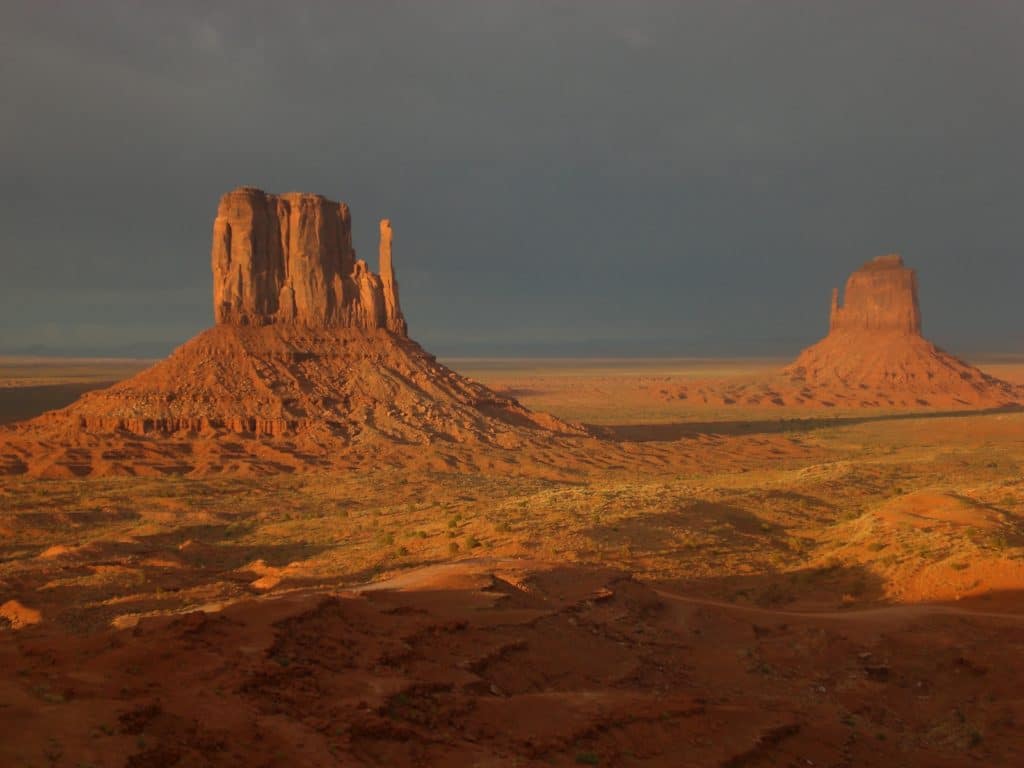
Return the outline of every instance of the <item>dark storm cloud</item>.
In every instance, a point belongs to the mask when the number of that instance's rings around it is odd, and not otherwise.
[[[1001,2],[653,2],[47,3],[0,2],[0,347],[97,350],[179,342],[210,322],[208,254],[211,217],[219,194],[239,184],[322,192],[352,205],[358,250],[373,257],[376,218],[388,215],[396,225],[396,262],[414,336],[437,351],[784,352],[793,350],[822,332],[830,289],[868,257],[899,249],[920,272],[927,334],[962,352],[1024,347],[1022,284],[1024,120],[1024,5]]]

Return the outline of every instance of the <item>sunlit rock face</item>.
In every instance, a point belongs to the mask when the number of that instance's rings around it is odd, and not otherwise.
[[[348,206],[315,194],[295,193],[275,195],[244,186],[222,196],[213,227],[212,262],[214,311],[217,324],[259,326],[274,324],[291,324],[313,328],[342,327],[389,330],[405,337],[407,330],[398,299],[398,289],[391,258],[392,231],[388,220],[381,221],[381,275],[372,273],[365,262],[358,259],[352,246],[351,219]]]
[[[918,300],[916,272],[904,266],[901,256],[894,253],[874,258],[852,274],[847,281],[842,306],[839,305],[838,288],[833,291],[830,331],[871,332],[894,332],[921,335],[921,318]]]

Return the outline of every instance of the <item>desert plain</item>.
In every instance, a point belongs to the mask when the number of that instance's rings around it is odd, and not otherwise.
[[[633,766],[1015,766],[1024,762],[1024,414],[1020,407],[846,407],[818,402],[775,405],[773,378],[785,360],[534,360],[464,359],[444,362],[498,394],[586,429],[547,445],[444,454],[445,446],[414,446],[393,461],[301,471],[200,473],[8,474],[0,482],[0,763],[9,766]],[[3,420],[27,418],[149,365],[141,361],[54,361],[0,360]],[[1024,385],[1024,360],[981,361],[987,373]],[[752,379],[769,395],[750,399]]]

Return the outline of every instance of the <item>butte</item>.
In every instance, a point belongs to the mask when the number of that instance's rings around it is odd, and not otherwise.
[[[838,289],[833,289],[829,333],[825,338],[805,350],[783,372],[795,386],[802,387],[805,393],[838,393],[843,401],[858,401],[864,406],[996,407],[1014,405],[1024,401],[1024,389],[991,376],[938,348],[922,336],[917,277],[913,269],[906,268],[900,255],[890,254],[874,258],[852,274],[847,281],[842,306]]]
[[[107,389],[90,392],[71,405],[0,432],[0,473],[47,476],[142,474],[254,474],[361,465],[405,467],[415,464],[447,471],[478,462],[513,468],[523,459],[509,457],[510,449],[549,445],[557,435],[581,435],[582,428],[536,412],[446,368],[408,336],[392,260],[392,230],[389,220],[380,221],[379,275],[354,254],[349,206],[310,193],[269,194],[244,186],[222,196],[213,225],[212,261],[214,325],[150,368]]]

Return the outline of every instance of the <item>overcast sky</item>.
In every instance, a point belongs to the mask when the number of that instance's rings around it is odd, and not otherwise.
[[[1024,2],[871,2],[506,0],[502,2],[135,2],[0,0],[0,351],[39,349],[63,352],[164,352],[212,323],[209,253],[212,220],[219,195],[240,184],[315,192],[350,203],[358,253],[376,263],[376,220],[388,215],[395,226],[395,263],[412,335],[440,354],[532,353],[787,354],[824,334],[830,290],[869,257],[898,250],[919,273],[926,336],[957,353],[1024,350]]]

